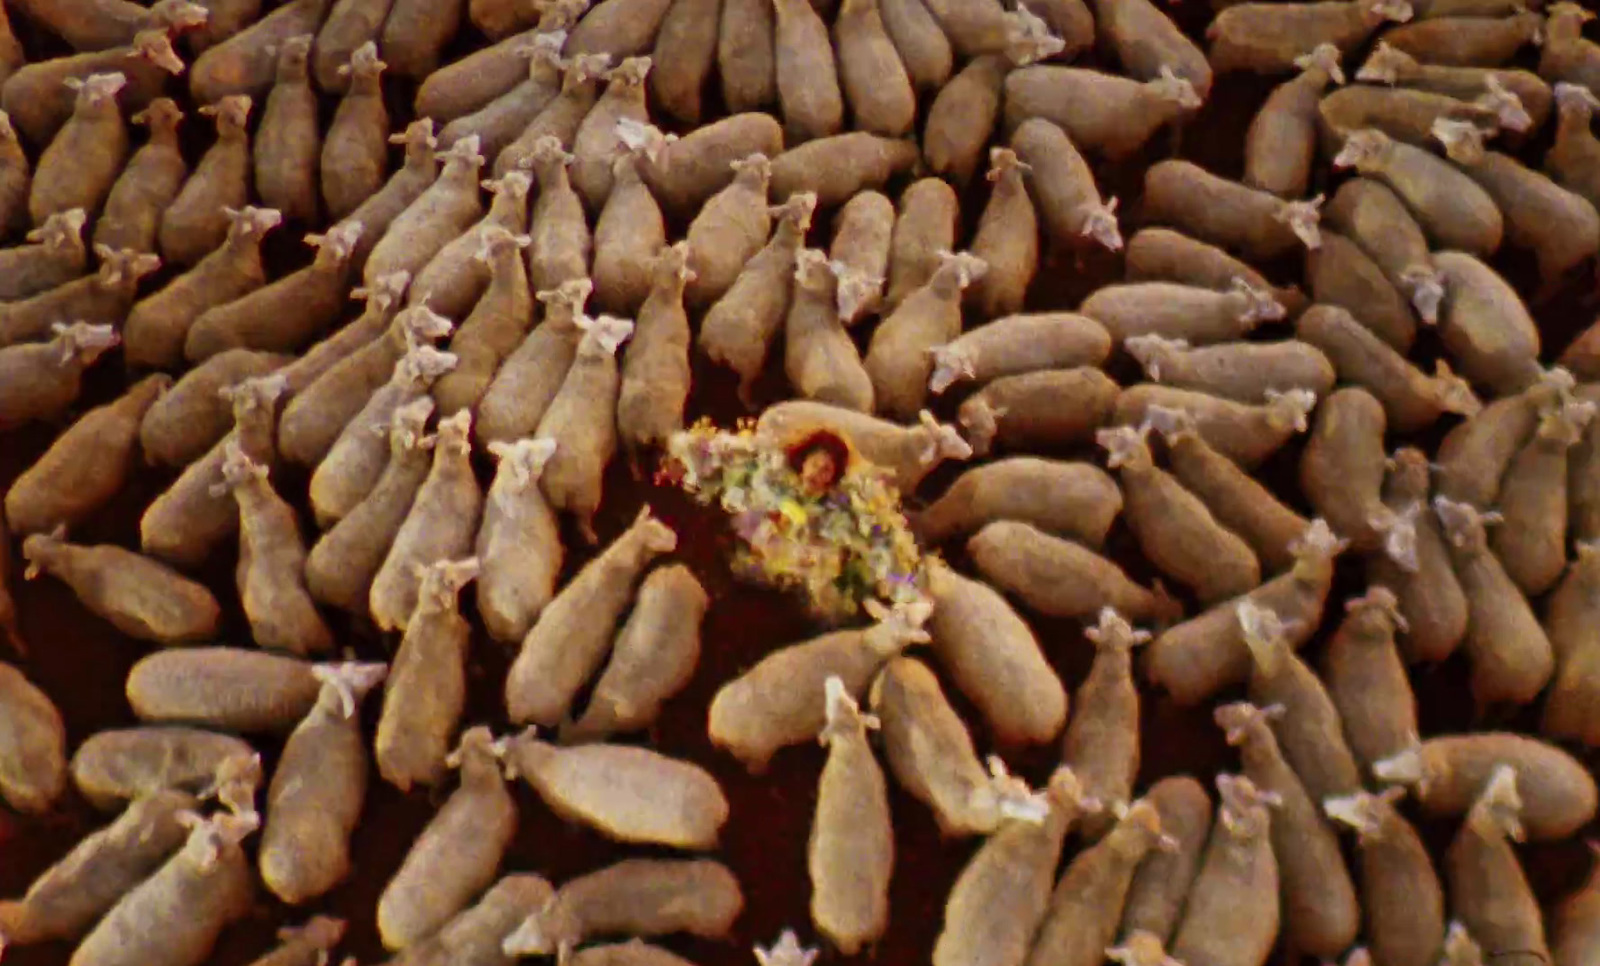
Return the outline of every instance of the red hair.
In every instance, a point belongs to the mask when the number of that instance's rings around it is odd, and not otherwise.
[[[821,428],[809,434],[788,448],[787,456],[790,467],[797,474],[801,473],[808,457],[819,452],[831,458],[833,465],[833,474],[825,483],[825,487],[832,487],[844,475],[852,457],[852,452],[848,443],[834,432]]]

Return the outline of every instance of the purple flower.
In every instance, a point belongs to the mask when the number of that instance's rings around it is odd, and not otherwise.
[[[735,515],[732,520],[733,531],[746,541],[752,541],[766,520],[766,513],[759,510],[748,510]]]

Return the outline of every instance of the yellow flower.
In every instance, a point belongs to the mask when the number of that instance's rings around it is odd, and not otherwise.
[[[784,499],[778,506],[780,514],[796,529],[802,528],[806,526],[808,518],[805,508],[797,501],[793,499]]]

